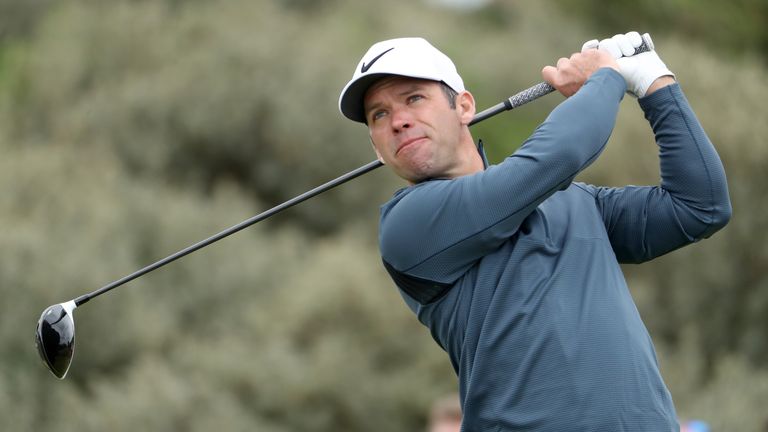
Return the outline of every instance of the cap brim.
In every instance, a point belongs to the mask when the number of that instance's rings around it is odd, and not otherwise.
[[[366,123],[363,103],[366,92],[375,82],[392,74],[384,73],[372,73],[374,74],[365,75],[354,81],[349,83],[343,91],[339,104],[341,112],[348,118],[356,122]]]

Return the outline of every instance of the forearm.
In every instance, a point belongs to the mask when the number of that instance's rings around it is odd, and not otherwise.
[[[450,213],[460,212],[464,209],[485,209],[479,213],[475,213],[462,220],[471,221],[471,229],[481,234],[482,241],[504,241],[535,208],[555,192],[568,186],[576,175],[597,158],[604,148],[613,130],[620,103],[625,92],[624,79],[612,69],[602,69],[591,77],[577,93],[560,104],[523,144],[520,148],[499,164],[474,175],[458,179],[446,187],[456,191],[457,202]]]
[[[433,181],[410,188],[394,205],[384,210],[382,218],[382,254],[387,262],[400,271],[411,271],[415,276],[430,277],[439,272],[445,276],[440,281],[448,281],[476,259],[493,250],[515,233],[522,222],[538,205],[558,190],[569,184],[575,175],[599,155],[611,133],[625,88],[623,78],[614,71],[598,72],[577,94],[560,104],[548,118],[518,150],[500,164],[492,166],[485,171],[447,181]]]
[[[543,123],[512,157],[532,157],[546,161],[553,158],[574,164],[570,166],[573,175],[582,170],[600,154],[613,130],[620,103],[626,91],[626,84],[619,73],[609,68],[602,68],[593,74],[578,92],[557,106]],[[545,168],[550,171],[553,166]]]
[[[671,84],[663,87],[638,101],[654,131],[659,146],[661,183],[661,188],[671,195],[676,206],[676,214],[682,227],[693,240],[709,236],[727,223],[731,210],[724,169],[715,149],[692,110],[678,84]]]

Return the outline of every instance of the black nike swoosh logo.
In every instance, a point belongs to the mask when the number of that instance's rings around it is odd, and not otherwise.
[[[375,57],[367,64],[363,63],[361,69],[361,73],[364,73],[368,71],[372,65],[384,55],[390,51],[394,49],[394,47],[392,47],[379,54]]]

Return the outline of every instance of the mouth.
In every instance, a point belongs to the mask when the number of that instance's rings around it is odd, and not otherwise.
[[[402,142],[398,147],[395,153],[396,155],[400,153],[405,148],[422,141],[427,139],[427,137],[415,137],[417,138],[412,138]]]

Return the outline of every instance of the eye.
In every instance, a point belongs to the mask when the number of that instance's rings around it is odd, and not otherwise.
[[[386,115],[386,111],[384,110],[376,110],[371,113],[371,120],[374,121],[378,120],[382,118]]]
[[[409,103],[409,104],[420,100],[424,98],[423,97],[421,94],[412,94],[414,95],[410,95],[407,99],[407,103]]]

